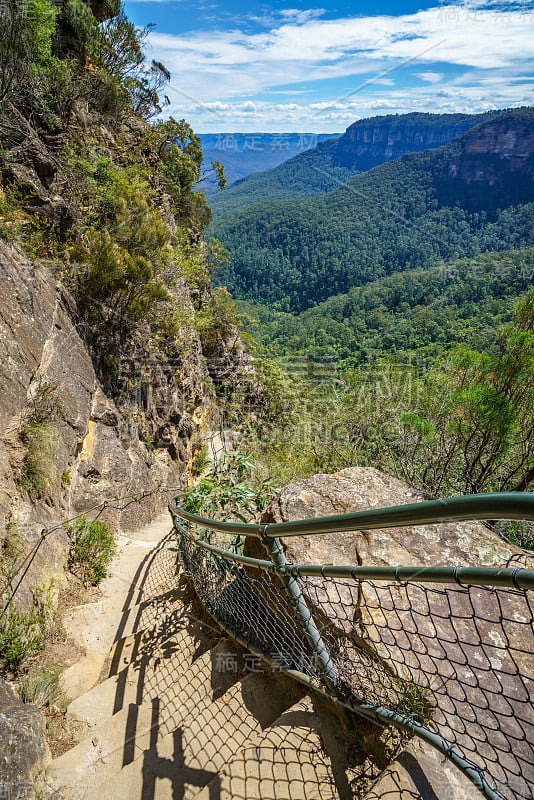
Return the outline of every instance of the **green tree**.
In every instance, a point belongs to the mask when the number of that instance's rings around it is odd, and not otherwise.
[[[80,311],[90,325],[92,345],[103,357],[124,345],[135,328],[146,316],[154,304],[169,297],[163,273],[169,256],[168,247],[169,233],[158,211],[153,205],[147,185],[138,183],[120,190],[110,224],[99,229],[89,231],[81,242],[72,247],[72,258],[74,287]]]
[[[170,103],[167,97],[160,98],[159,92],[170,79],[170,73],[160,61],[152,60],[147,66],[144,46],[147,38],[154,26],[150,24],[143,28],[138,28],[127,16],[123,8],[119,13],[103,22],[99,28],[98,35],[92,36],[90,40],[91,48],[88,56],[108,75],[112,76],[127,93],[130,105],[135,112],[148,119],[161,112],[162,107]]]
[[[18,103],[23,107],[28,101],[28,96],[37,91],[39,80],[39,73],[50,61],[52,54],[52,41],[56,28],[57,8],[48,0],[6,0],[0,6],[0,104],[1,118],[5,115],[10,105]]]
[[[420,386],[420,396],[413,411],[402,416],[400,434],[391,446],[391,456],[408,480],[437,494],[444,492],[475,493],[483,491],[527,490],[534,479],[534,291],[530,290],[517,306],[512,322],[503,328],[500,343],[500,352],[495,355],[484,354],[461,347],[455,350],[445,368],[437,368],[424,379]]]

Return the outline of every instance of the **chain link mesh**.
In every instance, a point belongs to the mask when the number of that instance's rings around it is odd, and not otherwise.
[[[504,800],[534,800],[534,714],[533,603],[528,591],[503,588],[392,582],[298,576],[299,585],[337,671],[339,695],[351,703],[379,706],[395,712],[436,734],[459,753]],[[201,600],[213,617],[283,669],[297,669],[326,689],[301,623],[277,573],[229,561],[196,545],[190,533],[182,533],[179,554]],[[210,542],[227,549],[229,540],[213,535]]]
[[[276,573],[255,569],[250,569],[222,558],[197,546],[190,535],[184,534],[181,538],[179,551],[182,564],[191,577],[196,591],[203,604],[215,619],[244,638],[253,648],[267,655],[282,669],[294,669],[304,673],[319,685],[320,677],[315,666],[313,650],[307,642],[293,608],[286,599],[283,586]],[[217,541],[213,534],[210,541],[223,547],[225,542]]]
[[[342,688],[366,702],[383,706],[415,720],[439,735],[477,769],[493,789],[507,800],[534,798],[534,714],[533,603],[528,591],[514,589],[415,583],[393,583],[300,577],[301,587],[336,664]],[[366,666],[371,662],[375,667],[366,673]]]

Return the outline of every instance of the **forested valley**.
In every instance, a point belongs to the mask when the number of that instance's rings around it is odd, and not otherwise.
[[[520,108],[459,120],[464,127],[455,138],[450,119],[440,121],[440,115],[420,115],[424,131],[453,139],[446,144],[386,160],[383,145],[350,160],[346,133],[343,165],[331,155],[343,139],[326,142],[266,173],[256,174],[228,189],[228,208],[221,192],[211,230],[229,251],[226,264],[216,277],[234,295],[241,325],[249,336],[272,410],[249,428],[248,441],[265,474],[281,482],[298,476],[354,465],[370,465],[399,476],[431,495],[530,488],[534,477],[534,290],[533,216],[534,212],[534,109]],[[391,140],[391,126],[413,142],[414,114],[382,121]],[[362,119],[353,129],[368,123],[374,133],[379,121]]]
[[[263,500],[287,480],[351,465],[370,465],[400,476],[430,495],[531,488],[534,475],[533,453],[534,297],[532,292],[534,195],[534,109],[520,108],[477,114],[407,114],[358,120],[341,137],[326,140],[266,173],[253,175],[214,196],[214,219],[200,185],[204,172],[201,142],[186,120],[163,119],[168,71],[162,63],[147,60],[143,48],[150,31],[136,28],[116,3],[32,0],[32,16],[24,17],[10,0],[4,39],[11,37],[10,47],[0,47],[2,151],[0,204],[2,241],[40,263],[51,265],[56,280],[69,292],[79,326],[102,386],[126,409],[135,397],[153,392],[156,381],[171,392],[190,385],[187,413],[172,412],[170,421],[141,415],[136,423],[144,448],[169,452],[171,459],[189,447],[191,478],[203,476],[207,494],[227,478],[234,489],[244,478]],[[226,426],[237,435],[238,479],[218,467],[206,478],[206,451],[192,438],[191,414],[209,378]],[[47,476],[22,473],[20,492],[38,501],[50,490]],[[208,165],[221,188],[226,182],[219,162]],[[207,377],[189,379],[200,364]],[[134,380],[128,371],[131,363],[141,365]],[[31,452],[31,430],[22,445]]]

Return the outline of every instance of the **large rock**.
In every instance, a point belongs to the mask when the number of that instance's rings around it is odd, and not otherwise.
[[[74,664],[67,668],[61,673],[59,683],[59,689],[62,695],[70,701],[75,700],[87,692],[98,682],[105,660],[105,655],[98,652],[90,652]]]
[[[441,735],[482,768],[504,797],[528,796],[528,787],[534,784],[534,711],[530,697],[534,643],[532,612],[527,592],[440,584],[384,582],[343,579],[303,578],[300,583],[334,658],[343,691],[364,701],[383,706],[419,720],[430,718]],[[476,522],[454,522],[441,524],[288,538],[283,542],[287,560],[301,564],[443,566],[523,566],[534,569],[534,557],[499,538],[487,525]],[[332,475],[317,475],[286,487],[265,511],[261,522],[281,522],[411,503],[425,499],[409,486],[372,468],[351,468]]]
[[[26,579],[17,596],[18,606],[29,606],[33,600],[33,589],[37,587],[47,588],[62,575],[65,560],[66,538],[61,528],[47,539],[46,544],[36,547],[44,527],[53,527],[63,513],[64,505],[59,496],[61,469],[59,463],[60,456],[69,445],[55,428],[50,427],[53,444],[47,469],[51,482],[56,484],[56,492],[46,492],[40,507],[34,505],[20,485],[19,480],[25,455],[25,447],[21,435],[26,424],[40,420],[37,404],[48,402],[42,393],[38,398],[39,387],[44,390],[43,375],[40,368],[47,343],[60,323],[57,313],[58,299],[55,283],[51,281],[45,270],[35,270],[27,259],[4,242],[0,241],[0,290],[2,297],[0,308],[0,391],[2,399],[0,406],[0,536],[5,543],[8,535],[14,543],[7,549],[24,555],[36,548],[27,573]]]
[[[10,686],[0,679],[0,796],[9,798],[9,800],[31,800],[34,796],[33,786],[35,781],[44,770],[51,759],[45,737],[45,724],[44,719],[36,707],[22,703],[15,695]]]
[[[534,562],[524,551],[504,541],[481,522],[451,522],[434,525],[412,526],[304,537],[292,537],[285,541],[286,557],[295,563],[312,564],[332,563],[337,564],[359,564],[383,566],[419,564],[425,566],[506,566],[511,561],[524,566]],[[353,512],[419,502],[427,498],[402,481],[371,468],[352,467],[334,474],[316,475],[285,487],[264,512],[261,522],[280,522]]]

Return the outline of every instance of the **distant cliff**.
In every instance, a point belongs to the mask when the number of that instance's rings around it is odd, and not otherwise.
[[[330,193],[293,201],[262,203],[221,216],[211,228],[231,253],[231,263],[220,279],[239,298],[269,303],[285,303],[284,310],[301,311],[326,299],[396,272],[437,266],[442,261],[483,252],[522,248],[532,246],[532,220],[534,197],[533,162],[534,108],[513,109],[487,120],[446,145],[407,154],[360,173]]]
[[[332,143],[333,163],[338,166],[364,171],[408,153],[413,153],[445,145],[475,126],[489,120],[501,112],[488,112],[484,114],[446,114],[412,113],[404,115],[389,115],[360,120],[351,125],[340,139]]]
[[[359,120],[351,125],[341,137],[318,142],[317,147],[301,152],[278,166],[249,176],[221,192],[213,189],[208,192],[211,208],[216,215],[257,203],[263,204],[271,200],[304,198],[326,193],[338,187],[359,172],[363,172],[409,153],[415,153],[447,144],[467,131],[505,112],[500,111],[481,114],[442,114],[416,113],[382,116]],[[265,168],[257,159],[256,169]]]
[[[447,161],[435,170],[435,183],[440,203],[444,205],[459,205],[470,211],[485,211],[491,214],[515,204],[532,202],[534,198],[534,130],[532,109],[524,108],[503,116],[470,131],[462,138],[455,153],[449,153]]]

